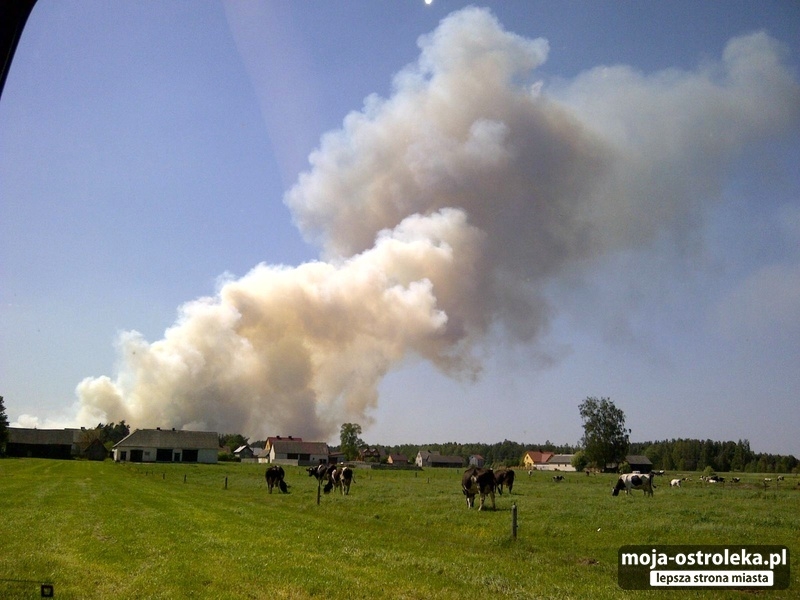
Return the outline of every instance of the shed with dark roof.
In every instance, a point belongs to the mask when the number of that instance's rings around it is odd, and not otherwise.
[[[70,459],[79,454],[78,445],[78,437],[82,430],[77,429],[47,429],[25,428],[8,428],[9,437],[6,446],[6,455],[14,457],[47,458],[56,459]]]

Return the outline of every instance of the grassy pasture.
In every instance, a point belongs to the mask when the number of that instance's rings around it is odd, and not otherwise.
[[[551,474],[519,471],[513,495],[497,496],[497,511],[467,510],[460,488],[460,470],[392,471],[358,471],[350,496],[326,495],[317,506],[317,484],[301,468],[287,468],[291,494],[266,494],[263,465],[231,464],[207,465],[142,465],[27,459],[0,460],[0,598],[37,598],[40,583],[53,583],[56,598],[282,598],[369,599],[497,597],[508,598],[662,598],[675,595],[703,598],[797,597],[800,543],[800,487],[794,475],[764,491],[763,476],[744,474],[742,484],[711,485],[685,481],[682,489],[669,489],[668,477],[658,478],[655,496],[611,497],[613,476],[566,473],[563,483],[552,483]],[[617,551],[624,544],[786,544],[791,552],[792,585],[786,591],[624,591],[617,586]],[[518,539],[511,539],[511,502],[518,506]]]

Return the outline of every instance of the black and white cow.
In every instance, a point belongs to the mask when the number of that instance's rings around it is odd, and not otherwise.
[[[508,488],[508,492],[512,494],[512,490],[515,478],[515,471],[512,469],[504,469],[495,473],[495,482],[497,491],[501,496],[503,493],[503,488],[504,484]]]
[[[652,482],[654,475],[651,473],[645,475],[633,473],[625,474],[619,476],[617,483],[613,489],[612,495],[617,496],[621,490],[625,490],[626,494],[630,494],[630,490],[642,490],[646,496],[653,496],[653,486]]]
[[[322,481],[325,479],[328,467],[328,465],[324,464],[320,464],[315,467],[308,467],[306,470],[310,477],[315,477],[318,481]]]
[[[560,482],[564,480],[564,476],[562,475],[555,475],[557,476],[553,476],[552,479],[555,482]]]
[[[485,499],[487,495],[491,497],[492,505],[492,509],[496,511],[495,498],[495,493],[496,485],[494,472],[490,469],[479,468],[474,466],[467,469],[462,476],[462,491],[466,498],[468,508],[474,507],[474,500],[476,495],[480,494],[480,502],[479,511],[484,508]]]
[[[333,465],[328,468],[327,475],[327,481],[322,491],[326,494],[330,493],[334,488],[339,488],[341,484],[340,471]]]
[[[270,494],[276,485],[282,493],[288,493],[288,487],[284,480],[285,472],[281,466],[272,466],[267,469],[265,475],[266,483]]]
[[[306,469],[310,477],[315,477],[321,485],[324,483],[323,491],[327,494],[337,485],[337,470],[335,465],[320,464],[316,467],[310,467]]]
[[[354,484],[354,472],[352,468],[348,466],[344,466],[339,473],[339,486],[343,495],[349,495],[350,487],[353,482]]]

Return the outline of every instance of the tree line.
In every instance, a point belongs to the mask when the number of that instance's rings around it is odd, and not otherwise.
[[[720,441],[692,439],[674,439],[652,442],[639,442],[630,444],[630,454],[645,455],[653,464],[655,469],[686,471],[702,471],[709,467],[716,472],[726,472],[730,471],[768,473],[791,473],[797,469],[800,461],[792,455],[778,455],[751,451],[749,440],[727,441]]]
[[[458,456],[467,461],[470,456],[477,455],[483,457],[487,465],[515,467],[521,465],[523,455],[530,450],[548,451],[558,454],[570,454],[575,451],[575,447],[568,445],[556,445],[548,440],[542,444],[524,444],[507,440],[493,444],[483,443],[462,443],[454,442],[423,444],[409,444],[389,445],[371,444],[370,447],[381,448],[387,454],[401,454],[413,461],[419,451],[437,452],[447,456]]]

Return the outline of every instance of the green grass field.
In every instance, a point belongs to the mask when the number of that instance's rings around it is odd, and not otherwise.
[[[637,598],[685,596],[696,598],[797,598],[800,594],[797,553],[800,549],[800,489],[796,475],[765,492],[760,476],[744,475],[739,485],[712,486],[689,481],[683,489],[670,489],[667,478],[658,478],[655,496],[611,497],[612,475],[567,474],[564,483],[552,483],[551,474],[519,471],[513,495],[497,496],[497,511],[468,510],[460,492],[460,470],[392,471],[357,470],[351,496],[328,495],[317,505],[317,485],[301,468],[287,468],[291,494],[267,493],[263,465],[122,464],[28,459],[0,459],[0,598],[40,598],[40,583],[52,583],[56,599],[122,598],[323,598],[327,599],[426,598]],[[792,583],[785,591],[626,591],[617,585],[617,552],[624,544],[778,544],[790,547]],[[515,541],[511,534],[511,502],[518,506],[518,535]]]

